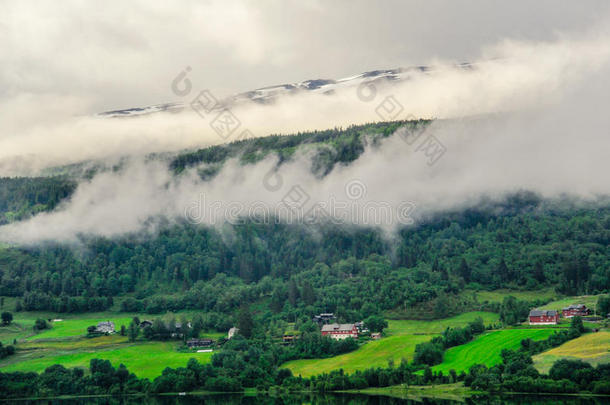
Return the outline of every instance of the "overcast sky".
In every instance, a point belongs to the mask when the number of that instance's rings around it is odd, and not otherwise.
[[[432,63],[435,59],[465,61],[477,58],[485,47],[507,38],[521,40],[552,40],[560,33],[581,31],[597,23],[608,11],[610,3],[603,0],[579,1],[473,1],[353,1],[104,1],[2,1],[0,5],[0,106],[5,112],[0,119],[8,119],[30,108],[66,114],[80,114],[176,100],[170,89],[170,81],[186,66],[192,67],[191,78],[197,88],[209,88],[222,95],[280,83],[316,78],[339,78],[369,70]]]

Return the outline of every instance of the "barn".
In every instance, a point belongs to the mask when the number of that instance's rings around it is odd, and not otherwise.
[[[327,324],[322,326],[321,333],[324,336],[328,336],[334,339],[344,339],[350,337],[354,338],[358,338],[358,327],[354,324],[340,324],[335,323],[331,324]]]
[[[557,324],[559,321],[559,315],[558,311],[552,310],[531,310],[529,314],[529,325],[544,325]]]
[[[590,315],[591,312],[589,308],[585,307],[587,306],[583,304],[574,304],[562,309],[562,316],[566,318],[570,318],[576,316],[585,316]]]

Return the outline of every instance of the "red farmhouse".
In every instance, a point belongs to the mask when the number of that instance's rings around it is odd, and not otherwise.
[[[355,324],[327,324],[322,326],[321,333],[324,336],[329,336],[334,339],[344,339],[349,337],[356,338],[358,337],[358,330]]]
[[[557,324],[559,320],[559,313],[554,310],[531,310],[529,316],[529,325],[540,324]]]
[[[562,309],[562,316],[566,318],[570,318],[576,316],[585,316],[590,315],[590,310],[583,304],[578,304],[574,305],[571,305],[567,307]]]

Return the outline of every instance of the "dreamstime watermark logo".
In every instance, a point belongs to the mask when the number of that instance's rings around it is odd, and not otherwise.
[[[228,140],[235,134],[240,133],[231,140],[237,141],[254,138],[253,133],[248,129],[238,130],[242,127],[242,123],[234,113],[227,107],[220,103],[210,90],[204,89],[199,92],[189,104],[192,110],[208,123],[210,127],[218,136],[224,140]],[[180,97],[186,97],[190,95],[193,88],[192,83],[188,77],[189,73],[193,70],[189,65],[172,80],[170,87],[173,93]]]
[[[345,189],[347,199],[340,199],[331,193],[325,201],[316,201],[301,185],[294,185],[287,191],[279,202],[272,204],[258,200],[249,202],[233,201],[228,202],[209,199],[205,193],[201,193],[198,199],[185,209],[184,216],[190,223],[215,225],[221,223],[238,224],[246,222],[261,224],[298,224],[311,226],[317,224],[381,226],[388,225],[412,225],[414,221],[412,214],[416,207],[415,203],[406,201],[394,207],[390,203],[382,201],[362,201],[366,194],[366,186],[360,180],[352,180],[346,184]]]
[[[410,146],[415,146],[414,151],[423,153],[428,158],[426,163],[430,166],[434,165],[445,153],[447,149],[438,138],[431,134],[427,134],[422,139],[422,136],[425,132],[425,128],[417,123],[411,123],[399,128],[398,133],[403,140]],[[387,95],[375,108],[375,112],[382,121],[391,121],[399,119],[404,110],[404,106],[400,103],[394,95]],[[359,100],[368,103],[374,101],[377,97],[377,88],[373,82],[369,81],[360,83],[356,90],[356,94]],[[415,121],[418,119],[411,114],[403,118],[408,121]],[[421,142],[417,143],[419,139]]]
[[[366,185],[362,182],[358,180],[350,180],[345,186],[345,192],[347,197],[351,200],[358,200],[362,198],[366,195]]]

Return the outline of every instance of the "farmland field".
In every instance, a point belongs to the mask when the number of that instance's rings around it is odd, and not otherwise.
[[[50,329],[44,330],[37,334],[28,338],[28,340],[50,339],[67,337],[72,336],[83,336],[87,334],[87,327],[98,324],[99,322],[106,321],[113,321],[117,330],[119,330],[122,325],[128,326],[132,319],[132,317],[127,317],[123,316],[119,317],[113,316],[108,316],[91,319],[65,319],[61,321],[52,322],[52,328]]]
[[[567,342],[562,345],[537,355],[533,357],[535,367],[542,373],[547,373],[554,362],[560,359],[576,359],[585,361],[595,365],[605,363],[610,363],[610,332],[605,331],[594,333],[588,333],[576,339]]]
[[[472,365],[479,364],[483,364],[490,366],[497,364],[501,362],[501,356],[500,354],[503,349],[517,349],[520,345],[521,340],[528,338],[535,340],[541,340],[545,339],[555,332],[553,329],[506,329],[502,330],[488,332],[480,336],[468,343],[450,348],[445,352],[444,361],[439,365],[432,367],[432,371],[441,371],[446,374],[453,368],[456,372],[467,371]]]
[[[122,363],[139,377],[152,378],[157,377],[167,367],[184,367],[190,358],[195,358],[204,364],[210,360],[212,353],[177,352],[178,341],[161,342],[140,340],[133,343],[128,342],[127,337],[116,334],[91,338],[85,338],[87,326],[95,325],[99,322],[109,320],[114,322],[117,330],[123,325],[127,326],[131,322],[132,316],[128,314],[107,312],[85,314],[78,318],[73,315],[68,315],[60,321],[51,322],[51,328],[35,333],[32,328],[36,318],[55,319],[54,315],[47,313],[24,312],[16,314],[14,321],[10,326],[0,327],[0,341],[7,344],[18,341],[16,354],[0,361],[0,371],[42,371],[52,364],[60,364],[66,367],[79,367],[88,368],[89,361],[94,358],[110,360],[115,367]],[[225,334],[215,333],[204,333],[205,337],[217,339]],[[141,320],[146,318],[140,315]]]
[[[480,315],[486,324],[498,321],[498,314],[483,312],[469,312],[455,317],[434,321],[396,320],[389,320],[389,326],[385,331],[389,336],[377,341],[370,341],[353,352],[325,359],[313,359],[297,360],[286,363],[282,366],[290,369],[294,375],[310,376],[342,368],[347,372],[366,369],[372,367],[387,367],[389,360],[393,360],[395,364],[399,364],[402,359],[412,360],[416,344],[430,340],[434,336],[448,327],[459,327],[464,326]]]
[[[96,339],[105,339],[101,337],[88,340],[93,343],[93,347],[81,344],[73,346],[68,344],[64,347],[51,346],[42,348],[38,350],[26,350],[8,358],[2,362],[0,370],[4,372],[17,371],[31,371],[40,372],[54,364],[60,364],[66,367],[79,367],[88,368],[90,360],[94,358],[109,360],[116,368],[122,363],[132,372],[138,376],[152,379],[160,375],[166,367],[176,368],[185,366],[190,358],[196,358],[200,363],[205,363],[210,360],[212,353],[181,353],[176,351],[177,342],[149,342],[133,344],[128,344],[124,341],[119,343],[102,341],[96,348]],[[102,343],[110,343],[105,347]],[[108,336],[112,339],[116,336]]]

